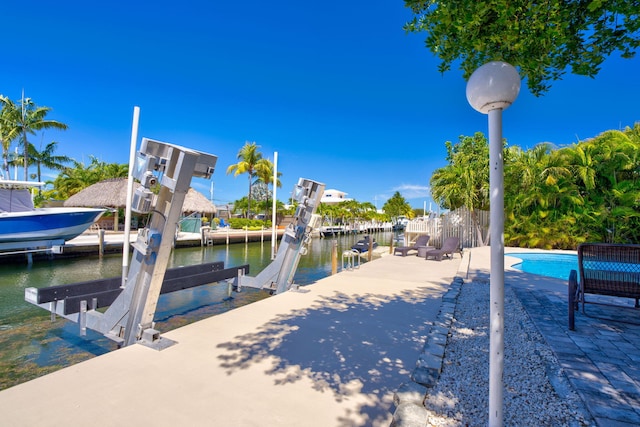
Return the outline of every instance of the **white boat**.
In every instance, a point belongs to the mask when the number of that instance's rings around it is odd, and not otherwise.
[[[345,228],[342,226],[323,226],[321,227],[320,228],[320,235],[323,237],[328,237],[337,236],[345,233]]]
[[[0,180],[0,251],[20,249],[50,248],[63,245],[67,241],[81,234],[91,226],[104,213],[106,209],[84,208],[34,208],[30,189],[44,185],[43,183],[35,182]]]

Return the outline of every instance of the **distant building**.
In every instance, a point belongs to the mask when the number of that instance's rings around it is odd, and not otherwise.
[[[226,204],[222,205],[216,205],[217,215],[216,215],[218,218],[227,219],[231,218],[233,210],[234,209],[233,204]]]
[[[330,204],[336,204],[341,202],[353,200],[345,197],[347,193],[334,189],[326,189],[323,194],[321,198],[321,203]]]

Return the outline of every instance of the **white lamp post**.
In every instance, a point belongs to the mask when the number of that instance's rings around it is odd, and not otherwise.
[[[519,94],[521,81],[516,69],[508,63],[495,61],[485,64],[474,71],[467,84],[466,92],[467,100],[474,109],[489,116],[490,176],[490,239],[491,251],[490,292],[490,357],[489,380],[489,426],[493,427],[502,426],[503,416],[503,379],[504,357],[504,189],[502,127],[502,111],[510,106]]]
[[[273,179],[272,212],[272,226],[271,249],[271,260],[275,260],[276,256],[276,246],[277,234],[276,230],[277,224],[276,225],[277,215],[276,209],[277,207],[277,198],[276,194],[277,190],[277,174],[278,152],[274,152],[274,162]]]

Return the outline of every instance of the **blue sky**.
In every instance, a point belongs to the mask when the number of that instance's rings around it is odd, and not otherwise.
[[[290,0],[226,2],[216,1],[59,2],[37,1],[3,3],[3,64],[0,68],[0,93],[19,100],[22,89],[38,105],[53,108],[48,117],[69,125],[67,132],[48,130],[31,140],[36,146],[57,140],[58,152],[88,164],[92,155],[105,162],[128,163],[133,107],[140,106],[139,136],[182,145],[216,155],[218,160],[213,179],[215,204],[229,203],[247,194],[247,176],[225,175],[245,141],[256,142],[267,159],[278,151],[282,185],[277,197],[285,202],[299,177],[317,180],[358,200],[381,206],[397,190],[415,207],[429,206],[429,178],[434,170],[445,165],[445,141],[457,141],[459,136],[487,131],[487,117],[468,106],[462,72],[455,69],[442,75],[437,70],[438,60],[424,46],[424,34],[405,34],[401,26],[412,17],[402,0],[295,2]],[[518,99],[503,115],[503,135],[509,143],[527,148],[544,141],[564,146],[611,129],[621,129],[640,120],[640,59],[622,60],[617,54],[608,59],[595,79],[568,74],[543,97],[535,98],[528,92],[525,81]],[[192,185],[209,197],[211,183],[197,178]]]

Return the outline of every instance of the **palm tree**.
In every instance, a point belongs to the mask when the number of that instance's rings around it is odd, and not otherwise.
[[[262,154],[257,150],[261,147],[254,142],[247,142],[239,151],[237,155],[238,163],[230,165],[227,169],[226,174],[234,173],[234,177],[244,173],[247,173],[249,177],[249,188],[247,200],[247,218],[250,214],[251,210],[251,190],[253,179],[253,177],[263,169],[268,167],[267,160],[262,158]]]
[[[377,215],[378,214],[375,205],[370,202],[363,202],[359,203],[360,213],[360,219],[367,220],[367,221],[374,220],[378,220]]]
[[[261,167],[256,170],[256,174],[257,180],[263,183],[267,186],[266,199],[266,207],[265,211],[268,211],[269,207],[269,200],[268,185],[270,184],[274,185],[274,165],[269,159],[265,159],[263,167]],[[278,171],[275,185],[279,188],[283,187],[282,186],[281,182],[278,178],[283,174]]]
[[[506,152],[505,171],[505,241],[510,244],[531,247],[569,247],[573,244],[570,232],[575,221],[575,211],[583,202],[572,174],[566,163],[567,155],[563,150],[554,150],[550,143],[541,143],[526,151],[516,146],[509,147]]]
[[[413,214],[412,209],[410,205],[400,193],[401,192],[396,191],[391,198],[386,201],[382,208],[385,213],[389,215],[394,223],[394,225],[400,216],[406,216],[408,217]]]
[[[73,167],[67,167],[57,176],[53,182],[54,190],[54,197],[58,199],[65,199],[77,193],[89,185],[93,184],[92,179],[94,173],[91,168],[91,164],[88,168],[83,163],[73,160]]]
[[[446,142],[448,165],[435,171],[431,176],[430,185],[433,199],[441,207],[453,210],[464,206],[470,213],[479,241],[486,245],[489,234],[484,240],[482,230],[478,217],[477,210],[486,210],[489,206],[489,148],[487,139],[482,133],[478,132],[471,136],[460,136],[458,143],[454,144],[449,141]]]
[[[570,147],[563,148],[563,155],[567,156],[567,161],[572,167],[575,174],[582,183],[587,193],[596,187],[597,166],[595,157],[597,154],[596,146],[590,142],[579,144],[575,144]]]
[[[24,176],[24,180],[28,181],[29,149],[29,142],[27,136],[29,134],[35,135],[37,131],[52,128],[66,130],[68,125],[54,120],[47,120],[46,115],[51,111],[51,107],[37,107],[30,98],[22,98],[19,104],[11,102],[5,97],[2,97],[3,109],[3,126],[7,126],[6,134],[9,138],[8,145],[14,140],[20,138],[20,142],[23,148]],[[3,150],[5,142],[3,136]]]
[[[63,168],[62,172],[53,180],[54,191],[50,194],[57,199],[65,199],[75,194],[81,190],[91,185],[106,179],[115,178],[123,178],[128,176],[128,165],[124,164],[106,163],[99,160],[94,156],[90,156],[91,162],[87,167],[84,163],[70,159],[74,166]]]
[[[100,162],[97,167],[97,172],[100,177],[98,182],[106,179],[117,178],[128,178],[128,163],[110,163]]]
[[[17,130],[14,125],[16,122],[20,111],[16,105],[7,97],[0,95],[0,144],[2,148],[3,165],[2,168],[6,175],[7,180],[10,176],[9,167],[9,158],[11,145],[12,141],[18,137]]]
[[[321,215],[323,220],[323,224],[326,222],[331,225],[334,225],[336,220],[341,217],[342,213],[342,209],[338,205],[325,203],[320,203],[317,209],[317,214]]]
[[[247,216],[247,197],[245,196],[242,198],[234,201],[233,204],[233,213],[235,213],[239,211],[241,215],[246,216]]]
[[[37,169],[37,180],[41,182],[41,168],[43,166],[49,169],[61,171],[65,169],[65,163],[70,163],[72,159],[64,155],[60,156],[54,155],[58,142],[53,141],[45,146],[44,150],[38,152],[31,142],[28,145],[29,160],[29,165],[36,165]],[[23,156],[19,156],[13,161],[17,163],[23,163],[24,161]]]

